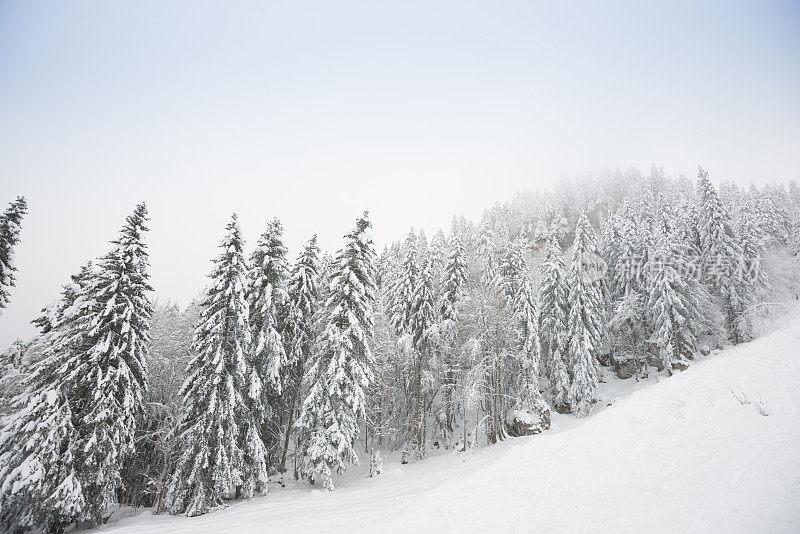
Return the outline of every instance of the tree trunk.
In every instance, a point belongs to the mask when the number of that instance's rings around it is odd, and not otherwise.
[[[293,393],[288,414],[288,421],[279,470],[280,473],[285,473],[288,448],[294,419],[295,406],[299,395],[299,386]]]

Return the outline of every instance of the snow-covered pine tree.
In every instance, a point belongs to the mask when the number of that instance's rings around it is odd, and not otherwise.
[[[566,271],[563,254],[556,238],[552,237],[547,241],[546,255],[541,267],[541,282],[539,290],[539,310],[537,331],[539,336],[542,366],[550,381],[554,407],[562,413],[569,410],[569,400],[568,393],[570,380],[566,365],[568,342],[567,318],[569,309],[568,300],[569,291],[566,279]]]
[[[694,262],[700,258],[701,248],[699,229],[699,215],[695,199],[682,195],[677,199],[676,206],[676,240],[684,245],[685,260]],[[686,186],[691,187],[692,185],[689,180]]]
[[[776,238],[768,236],[758,231],[759,227],[755,215],[751,209],[741,209],[736,221],[736,232],[739,237],[739,243],[742,253],[745,275],[750,281],[754,297],[759,294],[763,295],[768,290],[770,286],[763,264],[764,252],[768,242],[776,242]]]
[[[452,235],[450,249],[444,272],[438,313],[442,338],[444,355],[443,360],[444,364],[442,386],[443,406],[445,422],[445,443],[449,442],[449,436],[454,430],[456,415],[456,408],[453,404],[455,391],[458,381],[458,373],[461,366],[458,360],[459,349],[457,338],[457,327],[459,319],[459,304],[463,297],[467,286],[468,276],[466,260],[466,254],[462,240],[458,235]]]
[[[428,241],[424,231],[424,229],[420,229],[418,236],[417,234],[416,248],[418,259],[421,261],[425,260],[429,260],[429,253],[430,253]]]
[[[68,323],[73,320],[79,306],[75,306],[79,299],[83,300],[90,281],[95,270],[93,263],[89,262],[80,268],[78,273],[70,277],[70,283],[63,285],[59,300],[41,309],[40,315],[30,322],[39,329],[39,336],[50,338],[45,341],[51,342],[57,334],[68,331]],[[48,347],[50,343],[44,343]]]
[[[560,240],[565,236],[569,234],[569,222],[566,211],[563,205],[556,208],[555,209],[551,223],[550,231],[556,238]]]
[[[286,284],[289,277],[287,250],[283,243],[283,228],[279,220],[276,218],[269,222],[265,231],[260,237],[250,259],[250,267],[247,292],[250,315],[249,319],[252,332],[252,347],[251,364],[262,385],[260,399],[253,399],[255,411],[263,425],[269,416],[268,395],[279,396],[282,390],[282,382],[281,377],[287,364],[286,353],[281,333],[285,321],[286,305],[288,298]]]
[[[527,260],[525,254],[525,243],[520,240],[514,240],[508,244],[500,269],[502,286],[513,314],[520,362],[519,389],[520,402],[528,406],[539,399],[538,381],[540,372],[538,342],[536,327],[536,298],[531,283],[531,278]]]
[[[176,431],[179,452],[169,478],[162,508],[170,513],[194,516],[205,513],[230,499],[266,493],[268,480],[266,450],[259,434],[257,418],[248,400],[257,396],[252,391],[261,388],[259,377],[249,365],[248,355],[251,345],[248,305],[245,290],[247,267],[243,252],[244,245],[235,213],[226,227],[226,235],[220,245],[221,252],[210,275],[212,282],[201,304],[202,309],[200,322],[195,332],[194,347],[197,354],[187,369],[188,377],[182,386],[183,408],[181,419]]]
[[[430,363],[433,358],[435,342],[434,331],[436,325],[435,308],[435,300],[429,260],[423,260],[422,265],[417,277],[413,298],[411,333],[414,352],[414,358],[410,380],[412,391],[412,409],[409,415],[408,431],[409,437],[403,457],[404,462],[411,458],[420,459],[425,456],[426,443],[427,387],[429,380],[425,379],[430,373]]]
[[[447,260],[448,252],[447,242],[443,230],[438,230],[431,241],[429,254],[430,260],[430,266],[435,288],[439,288],[441,285]]]
[[[485,285],[490,286],[495,283],[499,272],[499,260],[494,230],[488,217],[485,214],[481,222],[476,245],[478,257],[482,259],[481,279]]]
[[[289,397],[288,421],[279,471],[285,471],[288,446],[301,389],[303,377],[315,343],[315,318],[319,305],[319,255],[316,233],[307,243],[294,264],[288,286],[287,320],[283,335],[286,347],[287,365],[284,377],[284,394]]]
[[[392,322],[398,335],[411,333],[413,325],[413,310],[414,296],[419,270],[417,255],[417,240],[413,230],[407,238],[404,247],[402,263],[399,270],[399,275],[393,282],[392,296],[393,306],[390,310]]]
[[[92,267],[89,263],[63,287],[60,300],[56,305],[45,309],[42,316],[35,322],[40,329],[41,344],[45,354],[25,380],[23,392],[14,399],[12,407],[16,411],[0,421],[0,526],[11,531],[33,527],[49,532],[61,532],[71,524],[83,521],[86,504],[79,471],[81,466],[76,457],[81,451],[81,437],[73,423],[79,423],[80,414],[72,411],[70,398],[81,400],[89,395],[92,385],[84,380],[84,344],[77,339],[76,332],[86,333],[85,329],[75,331],[78,315],[92,276]]]
[[[375,298],[375,253],[372,241],[367,232],[371,224],[365,211],[351,232],[345,235],[345,245],[338,253],[334,263],[327,308],[327,324],[321,335],[319,348],[307,375],[309,390],[296,425],[302,439],[303,471],[314,482],[329,490],[334,488],[332,477],[334,472],[341,474],[346,470],[347,463],[359,463],[354,447],[359,431],[359,419],[365,416],[365,390],[372,383],[374,362],[369,343],[373,328],[373,302]]]
[[[785,244],[787,229],[787,218],[782,207],[781,196],[781,190],[767,184],[761,192],[751,185],[751,191],[752,209],[750,213],[753,222],[760,231],[764,246],[769,246],[777,244]]]
[[[20,239],[21,223],[22,219],[27,212],[27,204],[24,197],[18,197],[0,217],[0,312],[8,305],[10,297],[9,289],[15,286],[15,274],[16,268],[13,262],[14,250]]]
[[[698,191],[700,202],[699,212],[701,248],[704,273],[704,280],[721,299],[728,337],[734,344],[749,340],[751,336],[751,323],[745,312],[752,298],[752,285],[746,274],[744,257],[730,218],[708,177],[708,173],[699,167],[698,174]]]
[[[579,217],[575,232],[574,251],[568,277],[569,284],[568,347],[566,362],[570,375],[570,385],[568,391],[567,405],[571,411],[580,414],[586,414],[597,397],[598,382],[595,361],[602,338],[603,310],[603,298],[598,269],[599,254],[595,236],[586,214],[582,213]]]
[[[653,330],[651,340],[658,347],[660,363],[671,373],[674,363],[692,356],[696,349],[698,335],[702,327],[707,324],[703,316],[701,300],[704,290],[693,276],[688,276],[679,263],[683,260],[681,253],[681,245],[665,234],[661,234],[657,240],[656,248],[651,256],[647,310]]]
[[[116,500],[116,495],[122,484],[120,473],[122,464],[135,450],[135,434],[137,419],[143,412],[143,398],[147,388],[146,363],[150,342],[149,324],[153,309],[147,294],[153,290],[149,285],[148,256],[143,239],[148,218],[146,207],[142,202],[128,218],[112,251],[100,260],[89,285],[87,299],[83,304],[85,321],[81,327],[89,329],[76,335],[87,345],[82,380],[94,384],[88,398],[74,401],[82,407],[80,423],[76,424],[84,444],[79,457],[83,491],[86,499],[85,518],[93,524],[99,524],[107,517]]]
[[[662,208],[656,204],[652,195],[648,194],[642,198],[626,201],[619,213],[612,216],[615,228],[612,233],[603,236],[605,256],[609,263],[607,274],[603,281],[608,280],[610,312],[606,329],[609,335],[604,336],[603,351],[610,354],[614,353],[624,358],[641,359],[649,333],[649,328],[644,307],[647,295],[647,264],[649,257],[649,244],[653,228],[665,223],[650,213],[645,218],[641,214]]]
[[[0,437],[0,525],[10,532],[35,527],[47,532],[62,533],[66,527],[79,521],[83,516],[86,504],[79,478],[76,472],[75,455],[78,436],[72,423],[73,417],[68,400],[58,385],[50,389],[30,392],[18,411],[3,421]]]
[[[794,179],[789,182],[788,194],[788,198],[789,202],[790,210],[793,211],[795,216],[800,214],[800,186]]]
[[[640,233],[637,229],[637,222],[633,206],[627,204],[618,220],[617,230],[619,241],[616,247],[617,252],[612,270],[615,278],[612,282],[613,292],[616,297],[641,291],[643,284],[642,275],[644,271],[646,256]]]
[[[551,221],[555,215],[555,211],[552,205],[548,203],[547,205],[538,217],[536,227],[534,231],[534,239],[538,241],[542,241],[546,242],[552,235],[552,226]]]
[[[620,234],[621,218],[616,214],[612,214],[603,222],[600,244],[602,255],[607,263],[607,271],[606,275],[612,300],[616,297],[616,287],[615,283],[616,277],[615,269],[620,259],[622,252],[620,247],[622,239]]]
[[[790,256],[800,260],[800,187],[793,179],[789,184],[789,191],[788,195],[789,201],[789,225],[788,248]]]
[[[24,527],[32,524],[58,530],[77,520],[98,524],[108,517],[122,483],[120,473],[123,463],[134,451],[134,435],[146,387],[146,363],[151,307],[147,295],[150,290],[146,247],[143,241],[147,218],[146,207],[141,203],[128,218],[111,252],[102,258],[95,267],[86,266],[62,292],[61,302],[36,321],[42,330],[44,355],[26,382],[25,392],[14,402],[21,412],[3,424],[13,442],[28,437],[27,447],[10,449],[0,446],[4,499],[8,499],[10,514],[2,521]],[[42,492],[45,497],[30,506],[19,506],[19,495],[36,495]],[[36,479],[40,474],[54,480],[46,482]],[[46,502],[53,510],[35,508]],[[53,451],[44,451],[41,447],[53,447]]]

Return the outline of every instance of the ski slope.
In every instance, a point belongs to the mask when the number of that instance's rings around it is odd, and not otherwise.
[[[609,380],[602,391],[611,405],[582,420],[555,414],[553,429],[539,436],[511,439],[473,454],[446,453],[409,466],[387,461],[383,475],[366,479],[363,468],[355,468],[339,481],[336,492],[326,494],[301,483],[275,490],[271,494],[196,518],[153,516],[148,512],[118,519],[99,530],[115,534],[144,533],[381,532],[666,532],[800,532],[800,319],[796,318],[779,330],[752,342],[713,354],[682,372],[644,387],[632,380]]]

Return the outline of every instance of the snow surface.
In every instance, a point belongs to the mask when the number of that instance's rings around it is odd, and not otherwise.
[[[367,460],[337,480],[337,491],[327,494],[302,483],[276,489],[269,495],[196,518],[152,515],[148,512],[119,519],[99,530],[116,533],[142,533],[381,532],[693,532],[800,532],[800,316],[795,319],[778,331],[754,341],[712,355],[671,377],[655,379],[647,388],[640,382],[611,379],[600,387],[605,402],[614,404],[583,420],[554,414],[552,429],[540,435],[509,440],[474,453],[447,453],[408,465],[385,461],[383,475],[366,479]]]

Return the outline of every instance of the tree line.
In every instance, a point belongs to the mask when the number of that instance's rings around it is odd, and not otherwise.
[[[136,206],[106,255],[82,267],[62,289],[59,299],[34,320],[40,334],[30,340],[17,342],[4,354],[0,432],[0,524],[9,529],[35,527],[58,533],[73,524],[100,525],[117,505],[150,506],[157,512],[198,516],[234,500],[267,494],[269,484],[282,482],[289,474],[329,490],[349,466],[369,457],[370,476],[381,471],[380,451],[400,451],[402,462],[419,461],[434,449],[466,450],[515,435],[539,433],[549,427],[550,409],[582,416],[591,413],[602,381],[680,371],[707,348],[748,341],[763,305],[800,295],[800,190],[796,185],[743,189],[727,183],[716,189],[702,168],[695,182],[654,167],[647,176],[631,171],[523,195],[487,210],[477,227],[462,217],[454,218],[449,233],[437,232],[430,241],[420,230],[376,253],[367,212],[358,218],[335,256],[321,252],[314,235],[290,263],[280,221],[273,219],[248,255],[235,214],[228,222],[202,298],[183,309],[172,303],[152,302],[146,241],[148,213],[144,204]],[[12,205],[0,221],[0,304],[5,303],[14,282],[11,258],[26,207],[23,198]]]

